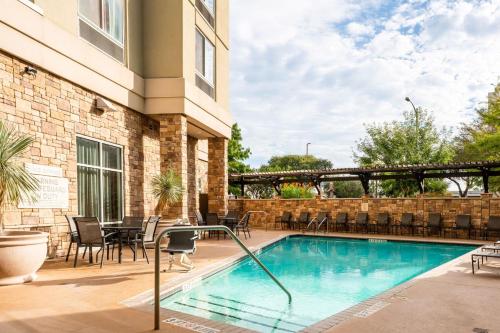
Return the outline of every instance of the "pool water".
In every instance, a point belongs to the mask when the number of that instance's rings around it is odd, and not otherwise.
[[[385,241],[303,236],[284,238],[262,250],[258,257],[292,294],[293,300],[289,306],[286,294],[248,257],[236,264],[203,280],[199,284],[175,293],[162,301],[160,306],[173,310],[262,332],[296,332],[302,329],[402,283],[420,274],[473,250],[474,246],[409,242]]]

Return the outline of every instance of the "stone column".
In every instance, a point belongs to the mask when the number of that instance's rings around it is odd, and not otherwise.
[[[490,202],[493,196],[492,193],[481,193],[481,215],[480,226],[486,226],[490,215]]]
[[[188,136],[187,146],[188,166],[187,180],[188,184],[187,190],[188,200],[188,214],[190,217],[194,217],[196,212],[199,208],[199,199],[198,182],[197,184],[198,176],[197,166],[198,160],[198,139],[193,137]]]
[[[181,218],[188,218],[188,212],[188,151],[187,120],[185,116],[177,114],[160,115],[160,167],[162,174],[168,170],[173,170],[177,175],[181,177],[182,182],[182,186],[184,190],[182,200],[178,203],[165,208],[161,213],[163,217],[168,219]]]
[[[228,176],[227,167],[228,159],[227,152],[228,140],[225,138],[210,138],[208,141],[208,208],[209,212],[223,215],[227,213],[228,189]]]

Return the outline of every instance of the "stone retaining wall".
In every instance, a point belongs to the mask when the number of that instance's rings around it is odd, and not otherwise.
[[[327,212],[333,217],[340,212],[347,212],[349,220],[354,220],[358,212],[368,212],[370,221],[374,221],[379,212],[388,212],[392,222],[400,220],[402,214],[406,212],[413,213],[417,222],[427,224],[429,213],[438,212],[442,214],[444,226],[452,226],[458,214],[470,214],[474,227],[485,225],[490,215],[500,215],[500,198],[492,198],[491,194],[484,194],[479,198],[454,198],[448,197],[428,198],[421,196],[414,198],[372,198],[366,197],[354,199],[324,199],[320,198],[308,199],[270,199],[266,200],[234,199],[229,199],[229,210],[235,210],[243,214],[248,211],[257,211],[253,215],[250,222],[253,227],[263,228],[267,226],[273,229],[275,219],[280,217],[284,211],[290,211],[296,219],[301,211],[308,211],[313,217],[322,211]]]

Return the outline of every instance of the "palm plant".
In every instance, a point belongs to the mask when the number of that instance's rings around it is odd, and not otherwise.
[[[151,182],[153,195],[158,199],[158,208],[162,209],[166,206],[174,204],[180,201],[182,197],[184,190],[182,186],[182,180],[173,170],[169,170],[165,172],[154,177]]]
[[[4,233],[4,222],[3,220],[4,212],[8,204],[17,205],[21,199],[34,201],[35,197],[34,194],[39,185],[38,180],[25,170],[21,165],[17,163],[17,159],[27,150],[34,140],[32,137],[21,134],[14,129],[9,127],[0,120],[0,234]]]

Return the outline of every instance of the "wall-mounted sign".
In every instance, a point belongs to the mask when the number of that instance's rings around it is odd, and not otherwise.
[[[20,202],[18,208],[63,208],[67,209],[69,205],[69,183],[68,179],[62,177],[62,170],[61,168],[32,164],[25,164],[26,170],[33,174],[33,175],[39,182],[39,188],[35,194],[35,199],[31,202],[24,200]]]

